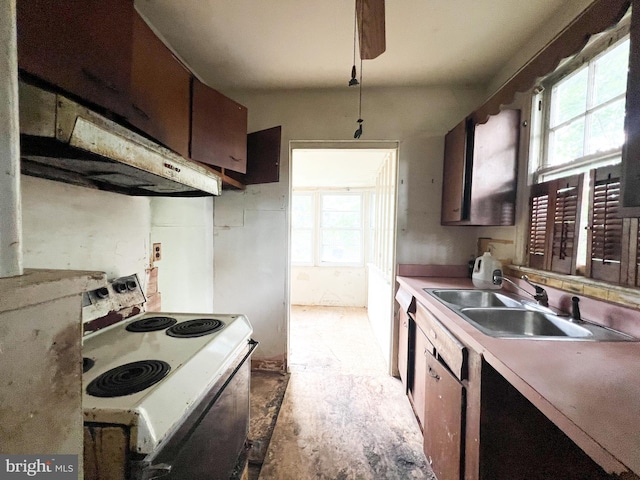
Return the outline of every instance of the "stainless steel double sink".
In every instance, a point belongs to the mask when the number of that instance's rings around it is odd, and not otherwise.
[[[483,333],[493,337],[559,340],[600,341],[638,341],[634,337],[587,321],[576,321],[567,316],[560,315],[552,310],[511,294],[489,290],[455,289],[423,289],[426,293],[434,297],[457,313],[463,319]]]

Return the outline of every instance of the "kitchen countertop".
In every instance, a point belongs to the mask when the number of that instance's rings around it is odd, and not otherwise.
[[[436,299],[424,292],[422,288],[474,288],[468,278],[397,277],[397,281],[436,316],[449,331],[468,347],[481,354],[484,359],[594,460],[610,473],[620,473],[630,470],[640,477],[640,342],[597,342],[495,338],[485,335]]]

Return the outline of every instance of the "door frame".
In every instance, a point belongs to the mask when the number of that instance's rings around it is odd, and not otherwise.
[[[348,150],[370,149],[389,150],[395,150],[395,180],[394,184],[393,229],[391,253],[392,253],[392,271],[397,272],[397,233],[398,227],[397,223],[399,158],[399,141],[361,141],[353,140],[331,141],[317,141],[291,140],[289,144],[287,216],[287,262],[286,285],[286,359],[287,371],[290,372],[290,348],[291,296],[291,202],[293,187],[292,183],[293,163],[293,151],[297,149],[325,149]],[[390,280],[390,287],[389,332],[390,344],[388,345],[389,355],[388,374],[397,376],[397,339],[398,331],[395,319],[394,299],[395,295],[395,272]]]

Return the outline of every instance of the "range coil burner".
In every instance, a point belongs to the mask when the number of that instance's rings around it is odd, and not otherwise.
[[[87,357],[83,357],[83,373],[85,373],[91,369],[94,366],[95,362],[93,359]]]
[[[87,386],[86,390],[89,395],[106,398],[123,396],[139,392],[153,385],[161,380],[168,374],[171,369],[169,364],[160,360],[143,360],[124,364],[107,371],[96,378]]]
[[[163,316],[157,316],[153,317],[150,317],[135,321],[127,325],[126,330],[132,332],[148,332],[162,330],[172,326],[178,322],[175,318]]]
[[[194,319],[179,323],[167,329],[166,334],[173,337],[180,338],[190,338],[204,336],[216,332],[224,327],[225,325],[221,320],[210,318],[203,318],[199,319]]]

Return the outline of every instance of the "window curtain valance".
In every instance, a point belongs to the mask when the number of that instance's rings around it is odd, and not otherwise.
[[[571,23],[521,68],[491,97],[470,116],[476,124],[486,123],[490,115],[496,115],[500,110],[500,106],[512,103],[517,93],[529,90],[541,78],[554,71],[561,61],[581,51],[587,43],[592,35],[600,33],[616,25],[623,17],[631,5],[631,0],[596,0]]]

